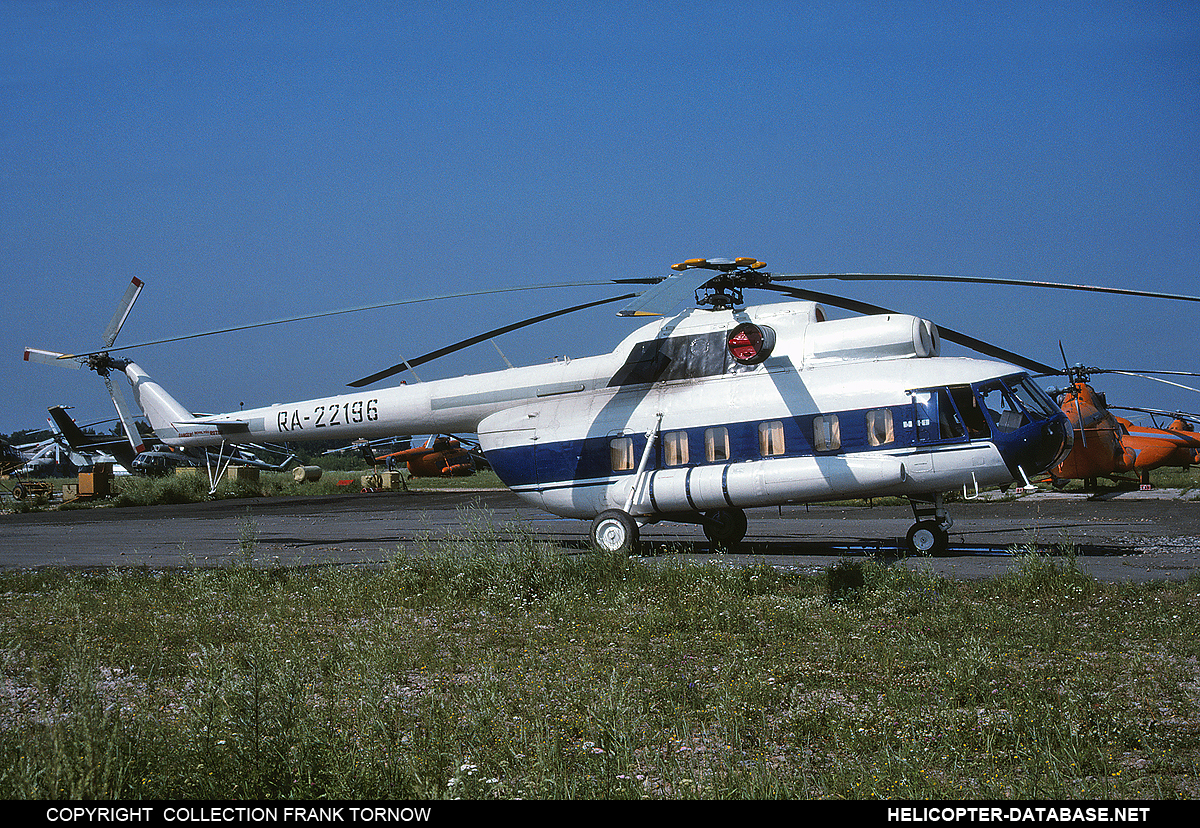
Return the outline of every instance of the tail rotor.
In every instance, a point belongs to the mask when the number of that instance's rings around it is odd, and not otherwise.
[[[110,374],[113,369],[123,371],[127,362],[113,358],[103,351],[80,355],[67,354],[34,348],[25,348],[24,361],[75,369],[86,367],[99,375],[103,379],[131,446],[136,453],[144,449],[132,410],[119,388],[113,384]],[[133,307],[144,286],[142,280],[134,277],[119,303],[115,313],[102,333],[103,348],[107,349],[113,346]]]

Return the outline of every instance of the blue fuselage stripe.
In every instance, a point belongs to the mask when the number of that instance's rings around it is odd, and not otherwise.
[[[882,445],[870,446],[867,439],[866,411],[838,412],[841,437],[840,449],[817,452],[812,439],[814,415],[768,420],[782,423],[784,452],[766,457],[759,452],[759,421],[664,430],[665,434],[686,431],[690,462],[673,467],[680,468],[726,464],[777,457],[827,456],[868,451],[894,451],[916,446],[917,434],[911,423],[911,406],[892,408],[895,440]],[[610,447],[613,436],[605,435],[574,440],[538,442],[520,446],[490,449],[487,455],[495,471],[508,486],[514,488],[569,481],[574,485],[600,485],[622,475],[633,474],[633,470],[613,471]],[[704,458],[706,429],[723,426],[729,432],[729,457],[709,463]],[[661,439],[652,452],[650,469],[673,468],[665,464]],[[645,447],[645,434],[633,434],[633,457],[640,457]],[[729,500],[727,481],[723,479],[724,497]]]
[[[898,454],[955,452],[988,442],[997,448],[1015,476],[1017,462],[1025,462],[1033,474],[1033,466],[1041,466],[1028,454],[1047,424],[1066,420],[1060,412],[1049,420],[1033,420],[1015,431],[1004,433],[992,426],[990,434],[943,438],[916,420],[929,412],[914,412],[914,406],[891,406],[893,440],[873,446],[868,439],[867,411],[880,412],[882,408],[836,412],[841,442],[834,451],[816,451],[814,437],[814,420],[829,413],[725,424],[713,424],[681,429],[663,429],[663,434],[687,433],[688,462],[671,466],[665,464],[665,452],[661,438],[651,452],[649,470],[725,465],[722,484],[724,500],[732,506],[728,485],[728,469],[734,463],[792,457],[816,457],[879,452]],[[580,439],[529,443],[524,445],[491,449],[486,453],[495,471],[508,486],[515,489],[574,487],[606,486],[623,476],[634,474],[634,468],[613,471],[611,445],[614,435],[608,434]],[[710,462],[705,459],[705,438],[707,429],[724,427],[728,433],[728,456]],[[784,449],[779,453],[765,456],[760,452],[760,427],[765,423],[781,423]],[[644,434],[628,434],[633,443],[632,457],[641,458],[647,439]],[[685,481],[691,501],[690,477]]]

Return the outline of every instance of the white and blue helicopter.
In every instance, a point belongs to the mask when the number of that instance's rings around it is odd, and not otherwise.
[[[908,498],[915,518],[905,543],[911,553],[936,554],[946,551],[951,521],[943,505],[944,493],[1021,485],[1058,463],[1071,447],[1072,431],[1065,415],[1030,375],[1059,373],[1054,368],[913,316],[780,283],[818,278],[964,281],[1098,291],[1196,301],[1200,298],[1103,287],[976,277],[843,274],[771,275],[756,258],[687,260],[671,276],[617,281],[651,287],[506,325],[351,383],[352,393],[197,417],[132,361],[108,353],[142,286],[136,278],[104,335],[104,350],[78,356],[27,348],[25,360],[89,367],[108,380],[111,371],[122,371],[131,383],[135,400],[158,437],[168,446],[225,450],[248,443],[383,437],[411,433],[476,433],[487,460],[503,482],[525,501],[558,516],[591,520],[591,541],[602,551],[631,554],[639,548],[639,527],[665,520],[698,524],[715,548],[730,549],[747,535],[747,508],[890,495]],[[622,316],[654,317],[607,354],[371,390],[365,387],[465,346],[558,315],[623,300]],[[792,301],[746,306],[744,289],[774,290]],[[967,346],[992,359],[941,356],[941,339]],[[869,315],[829,320],[820,302]],[[108,382],[122,420],[132,418]]]

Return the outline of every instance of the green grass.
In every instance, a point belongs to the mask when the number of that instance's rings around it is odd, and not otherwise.
[[[1150,475],[1150,481],[1154,488],[1179,489],[1187,496],[1193,498],[1200,493],[1200,467],[1178,468],[1163,467],[1152,471]],[[1095,488],[1102,491],[1112,491],[1120,489],[1139,488],[1135,474],[1125,474],[1121,482],[1101,478]],[[1071,480],[1063,487],[1063,491],[1082,491],[1089,490],[1082,480]]]
[[[320,496],[362,491],[364,476],[372,472],[361,470],[325,469],[319,481],[296,482],[291,472],[262,472],[257,481],[221,479],[214,493],[210,495],[207,473],[201,468],[188,473],[167,475],[163,477],[121,476],[112,480],[112,494],[107,497],[73,501],[62,504],[49,502],[44,498],[29,498],[17,502],[6,494],[0,507],[19,512],[40,511],[49,508],[75,509],[114,506],[118,507],[191,503],[217,499],[295,496]],[[484,470],[466,477],[429,478],[406,478],[406,486],[413,490],[456,488],[498,489],[504,487],[493,471]],[[47,479],[57,493],[61,493],[64,479]]]
[[[39,511],[48,508],[86,508],[114,506],[155,505],[204,501],[211,499],[292,496],[317,496],[360,491],[362,477],[371,472],[360,469],[325,469],[320,481],[297,483],[291,473],[263,472],[257,482],[221,480],[214,495],[209,496],[206,472],[200,469],[191,474],[154,478],[123,476],[113,480],[114,494],[107,498],[78,501],[60,505],[40,499],[13,500],[6,492],[0,508],[18,512]],[[411,489],[473,488],[486,489],[505,488],[497,475],[488,469],[466,477],[436,478],[407,478],[406,485]],[[1152,472],[1152,483],[1157,488],[1181,489],[1188,500],[1200,499],[1200,468],[1180,469],[1163,469]],[[907,499],[886,497],[863,500],[837,501],[838,505],[907,505]],[[1078,492],[1083,490],[1082,481],[1070,481],[1064,490]],[[1101,490],[1115,490],[1119,485],[1107,480],[1100,483]],[[57,492],[61,492],[63,480],[47,479]],[[12,481],[6,481],[6,488],[11,488]]]
[[[1157,799],[1200,795],[1199,581],[1143,585],[1099,583],[1077,570],[1071,555],[1022,555],[1011,576],[956,583],[917,571],[861,560],[822,576],[792,574],[761,565],[745,568],[561,553],[524,534],[503,543],[486,514],[470,514],[458,537],[401,548],[385,568],[318,565],[282,569],[257,564],[252,520],[223,569],[22,572],[0,575],[0,655],[5,672],[0,704],[0,796],[7,798],[872,798]]]

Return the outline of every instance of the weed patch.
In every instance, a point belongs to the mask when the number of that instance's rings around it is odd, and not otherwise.
[[[740,568],[562,553],[518,532],[495,530],[486,514],[464,513],[460,536],[398,552],[383,568],[332,566],[266,570],[254,561],[254,525],[248,520],[228,568],[0,574],[0,797],[49,798],[778,798],[1037,799],[1194,797],[1200,793],[1199,581],[1146,585],[1096,583],[1073,568],[1069,555],[1027,559],[1010,577],[956,583],[868,561],[857,562],[848,600],[831,600],[831,577],[787,574],[766,566]]]

